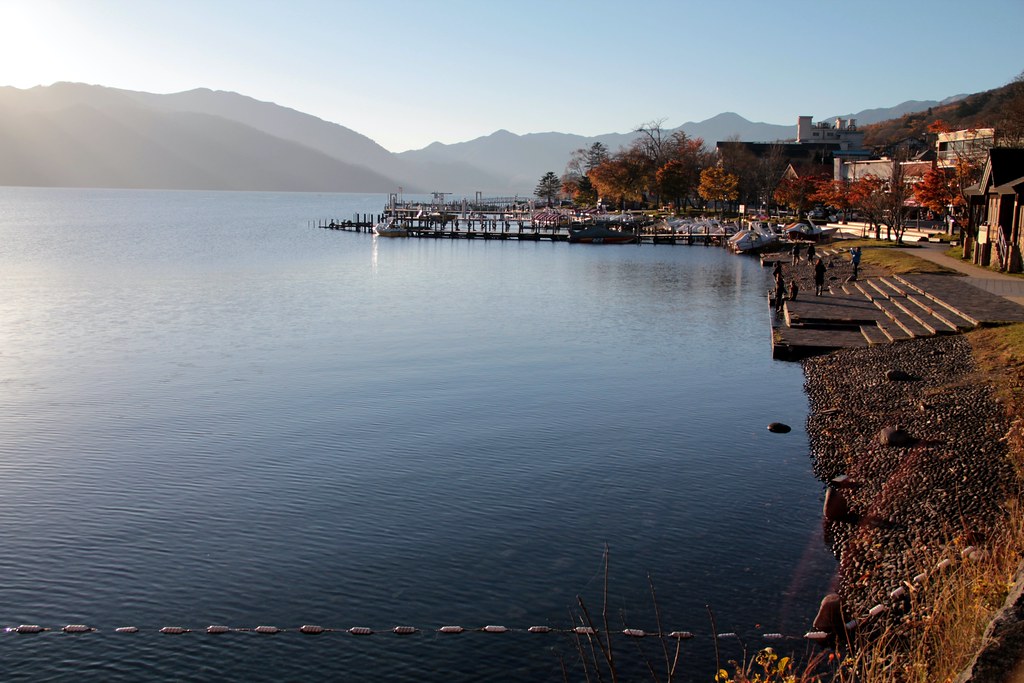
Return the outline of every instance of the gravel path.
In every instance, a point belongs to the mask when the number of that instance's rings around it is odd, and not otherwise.
[[[806,425],[815,474],[825,483],[845,473],[854,486],[840,490],[851,511],[852,521],[825,523],[825,534],[840,561],[837,590],[848,615],[863,616],[874,604],[892,605],[891,591],[965,546],[984,541],[999,520],[1000,503],[1015,491],[1015,476],[1005,441],[1010,422],[992,392],[971,375],[975,369],[968,340],[961,335],[912,340],[883,346],[846,350],[804,361],[805,387],[812,408]],[[904,445],[884,445],[878,435],[887,427],[900,427],[915,443]]]

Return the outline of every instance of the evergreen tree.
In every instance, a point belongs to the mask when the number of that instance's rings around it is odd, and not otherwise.
[[[540,180],[534,191],[535,196],[546,200],[548,206],[554,203],[557,199],[561,192],[562,182],[556,174],[552,171],[548,171]]]

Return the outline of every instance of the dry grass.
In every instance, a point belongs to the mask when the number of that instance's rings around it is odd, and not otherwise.
[[[876,247],[863,248],[862,262],[867,265],[877,267],[896,274],[918,274],[922,273],[937,274],[952,274],[956,271],[918,257],[906,252],[887,247]]]

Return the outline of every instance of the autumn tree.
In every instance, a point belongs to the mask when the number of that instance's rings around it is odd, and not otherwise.
[[[852,189],[849,181],[823,178],[819,180],[809,198],[813,202],[819,202],[842,212],[843,216],[842,222],[847,224],[847,214],[853,203]]]
[[[726,140],[727,144],[720,146],[721,164],[724,169],[738,178],[739,201],[748,204],[760,204],[759,198],[760,190],[758,178],[759,157],[746,146],[741,144],[737,134]]]
[[[932,167],[924,175],[920,181],[913,186],[913,196],[920,205],[941,216],[945,216],[949,207],[962,200],[955,186],[955,180],[953,168]]]
[[[701,171],[698,191],[700,196],[706,201],[714,203],[723,203],[735,201],[738,197],[738,185],[739,181],[737,177],[720,166],[712,166]]]
[[[609,154],[606,146],[600,142],[595,142],[588,148],[579,148],[573,152],[562,176],[562,190],[565,195],[572,197],[574,202],[579,205],[591,205],[597,202],[597,193],[588,175],[593,169],[608,160]]]
[[[673,134],[668,152],[668,160],[655,171],[655,184],[659,197],[670,200],[677,211],[685,201],[694,196],[699,183],[701,170],[708,165],[709,154],[705,152],[703,138],[689,138],[683,131],[678,131]]]
[[[533,193],[538,197],[546,200],[548,206],[554,203],[560,195],[562,187],[562,182],[556,174],[552,171],[548,171],[540,180]]]
[[[773,195],[776,202],[789,207],[802,216],[815,203],[812,197],[817,191],[819,183],[824,176],[812,174],[806,174],[801,176],[792,176],[784,178],[780,181]]]
[[[599,196],[613,200],[621,206],[627,202],[642,202],[648,186],[649,168],[649,160],[638,150],[630,149],[618,153],[591,171],[589,177]]]
[[[913,180],[908,173],[906,163],[907,154],[902,152],[893,157],[891,175],[887,180],[884,193],[880,199],[882,210],[881,222],[887,227],[887,237],[890,230],[897,244],[902,244],[903,237],[907,226],[907,204],[913,193],[912,184]]]
[[[875,175],[867,175],[851,182],[850,186],[851,206],[859,211],[864,219],[865,223],[873,229],[875,234],[875,239],[880,239],[881,226],[884,219],[886,208],[886,182],[881,178]]]

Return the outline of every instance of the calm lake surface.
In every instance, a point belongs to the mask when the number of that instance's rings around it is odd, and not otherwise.
[[[0,632],[4,680],[162,680],[562,681],[561,657],[576,681],[584,678],[568,635],[526,633],[531,625],[571,628],[579,595],[596,618],[601,610],[605,545],[610,549],[608,608],[612,628],[658,629],[647,576],[653,580],[664,630],[692,630],[695,639],[682,643],[682,680],[711,680],[714,664],[709,605],[719,631],[739,634],[721,641],[723,661],[763,646],[764,632],[797,637],[773,646],[797,653],[835,567],[819,523],[823,486],[813,478],[803,426],[807,408],[800,365],[772,361],[765,291],[770,275],[755,262],[712,247],[392,239],[318,229],[309,222],[382,211],[384,195],[228,193],[0,188],[0,626],[40,624],[58,631],[31,636]],[[370,626],[375,636],[201,632],[211,623],[235,627]],[[657,640],[613,640],[631,680],[650,680],[637,657],[637,643],[662,666]],[[512,633],[437,634],[441,625],[475,627],[504,624]],[[96,625],[96,634],[65,635],[61,625]],[[164,625],[200,630],[179,637],[156,633]],[[773,420],[795,427],[787,436],[766,431]],[[388,632],[398,624],[422,629],[409,637]],[[138,634],[114,634],[118,626],[138,626]]]

